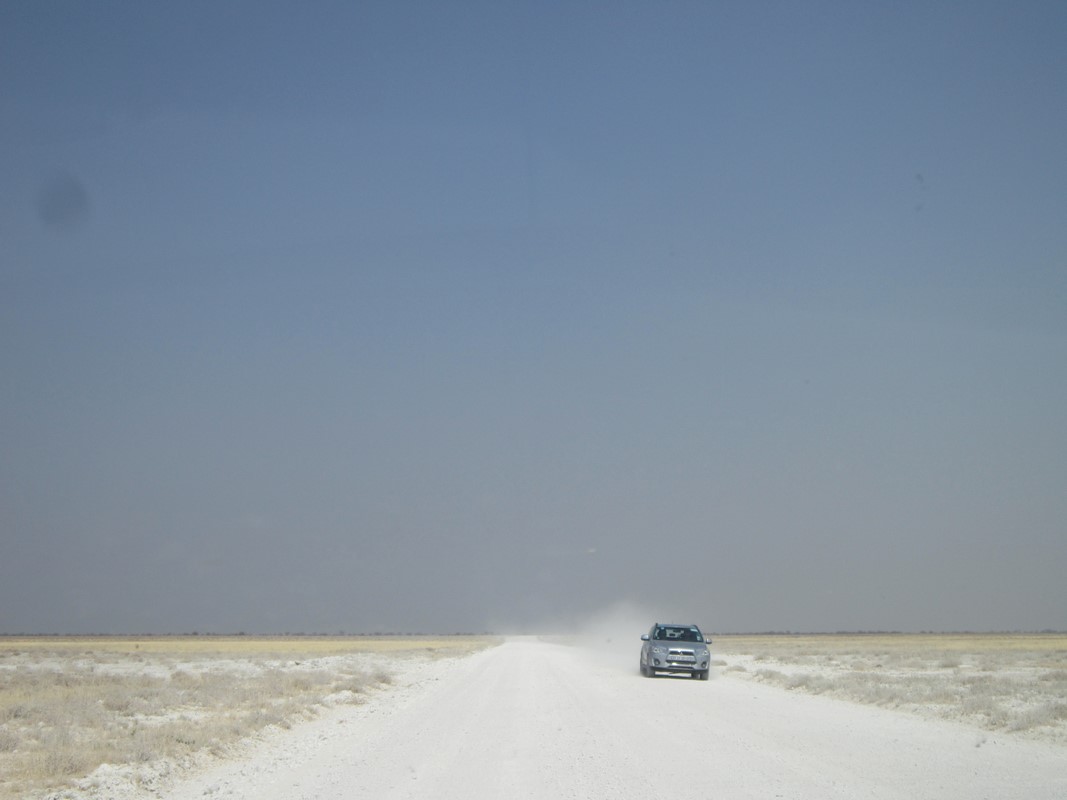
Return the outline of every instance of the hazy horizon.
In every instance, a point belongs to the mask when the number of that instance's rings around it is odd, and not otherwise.
[[[619,603],[722,631],[1067,631],[1067,5],[1060,3],[572,3],[320,3],[309,7],[239,1],[169,5],[4,3],[0,8],[0,597],[0,633],[320,631],[519,631],[583,620]]]

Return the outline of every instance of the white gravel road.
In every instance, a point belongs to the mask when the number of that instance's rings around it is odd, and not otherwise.
[[[1067,747],[988,733],[969,727],[775,688],[732,677],[715,677],[708,682],[672,677],[642,678],[637,671],[637,646],[625,664],[620,657],[595,656],[579,648],[520,638],[467,658],[430,664],[399,680],[398,686],[361,706],[335,708],[312,722],[258,743],[245,758],[211,768],[164,793],[175,800],[222,798],[257,800],[330,800],[341,798],[400,798],[455,799],[663,798],[667,800],[730,798],[965,800],[995,799],[1060,800],[1067,797]]]

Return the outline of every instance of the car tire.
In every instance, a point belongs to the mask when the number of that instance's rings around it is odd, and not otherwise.
[[[709,679],[709,670],[703,670],[698,673],[699,680],[706,681]]]

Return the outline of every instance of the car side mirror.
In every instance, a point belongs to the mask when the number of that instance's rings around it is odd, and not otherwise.
[[[642,634],[641,636],[641,640],[644,641],[649,641],[649,635],[647,634]]]

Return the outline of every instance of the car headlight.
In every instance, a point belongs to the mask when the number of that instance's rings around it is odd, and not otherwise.
[[[662,646],[653,646],[652,649],[652,653],[658,655],[662,655],[666,652],[666,648]]]

